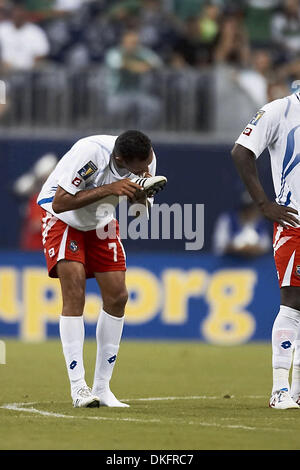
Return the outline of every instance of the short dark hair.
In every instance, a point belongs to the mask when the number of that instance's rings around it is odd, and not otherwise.
[[[114,150],[114,154],[122,158],[127,162],[135,160],[144,161],[148,158],[152,148],[152,143],[148,136],[141,132],[136,130],[129,130],[119,135],[115,143]]]

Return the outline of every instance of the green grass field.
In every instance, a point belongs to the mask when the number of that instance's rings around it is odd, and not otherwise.
[[[111,387],[118,398],[127,399],[131,406],[127,409],[74,409],[70,401],[68,381],[60,344],[57,340],[34,345],[10,340],[6,342],[7,352],[7,365],[0,365],[0,449],[67,449],[178,450],[238,450],[277,450],[300,449],[300,410],[289,410],[281,411],[268,409],[268,401],[271,384],[271,345],[258,343],[232,347],[218,347],[200,343],[171,343],[129,342],[123,341],[115,369]],[[85,347],[86,379],[91,385],[96,348],[95,341],[87,341]]]

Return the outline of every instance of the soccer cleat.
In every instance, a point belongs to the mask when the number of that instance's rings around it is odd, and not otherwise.
[[[273,393],[271,397],[269,403],[269,407],[271,408],[284,410],[282,409],[292,409],[299,408],[299,406],[292,398],[289,393],[287,388],[283,388]]]
[[[94,395],[99,396],[100,406],[127,408],[129,405],[118,400],[108,387],[102,390],[97,392],[97,390],[93,391]]]
[[[298,396],[293,396],[292,398],[299,406],[300,408],[300,395],[296,395]]]
[[[152,197],[164,188],[167,182],[167,178],[163,176],[153,176],[155,177],[143,178],[140,177],[134,178],[131,181],[141,186],[148,197]]]
[[[85,407],[92,408],[99,407],[100,403],[99,399],[97,396],[93,395],[91,390],[89,387],[85,386],[76,391],[76,392],[72,398],[73,398],[73,406],[77,408]]]

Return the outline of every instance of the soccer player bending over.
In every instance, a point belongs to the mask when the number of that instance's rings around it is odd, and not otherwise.
[[[156,166],[156,159],[149,137],[138,131],[126,131],[118,137],[103,135],[92,136],[79,140],[62,158],[45,183],[36,201],[43,208],[42,231],[44,251],[50,277],[59,278],[63,302],[63,307],[59,325],[61,341],[71,387],[71,394],[74,407],[96,407],[100,405],[112,407],[124,407],[128,406],[118,400],[110,390],[109,384],[118,353],[123,328],[125,307],[128,296],[125,282],[126,260],[124,249],[120,239],[118,223],[114,217],[115,213],[114,208],[119,204],[119,197],[127,197],[130,202],[138,202],[147,205],[158,190],[162,189],[167,181],[165,177],[155,176]],[[97,351],[93,386],[92,390],[86,385],[83,359],[84,329],[83,313],[85,301],[85,279],[95,277],[102,294],[103,308],[99,316],[96,329]],[[99,235],[101,231],[109,234],[108,238]]]
[[[278,409],[299,408],[300,402],[300,223],[298,217],[300,206],[300,94],[296,93],[281,99],[276,100],[264,106],[249,123],[236,142],[232,152],[232,156],[239,173],[253,199],[260,208],[265,217],[274,222],[274,234],[273,239],[274,255],[280,289],[280,310],[274,321],[272,332],[272,350],[273,386],[269,406]],[[255,160],[267,147],[270,154],[273,180],[276,197],[276,201],[269,201],[259,181]],[[289,373],[292,363],[294,349],[294,358],[291,388],[289,384]]]

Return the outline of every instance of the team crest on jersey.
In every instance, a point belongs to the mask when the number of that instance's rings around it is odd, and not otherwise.
[[[259,110],[255,115],[250,122],[250,124],[256,126],[259,120],[261,119],[265,112],[264,110]]]
[[[96,172],[98,168],[97,167],[92,161],[89,161],[85,166],[78,171],[78,173],[83,179],[84,180],[88,179],[91,176]]]
[[[300,265],[297,265],[296,268],[296,275],[299,276],[300,276]]]
[[[71,241],[69,245],[69,247],[72,252],[76,252],[78,249],[78,245],[76,241]]]

